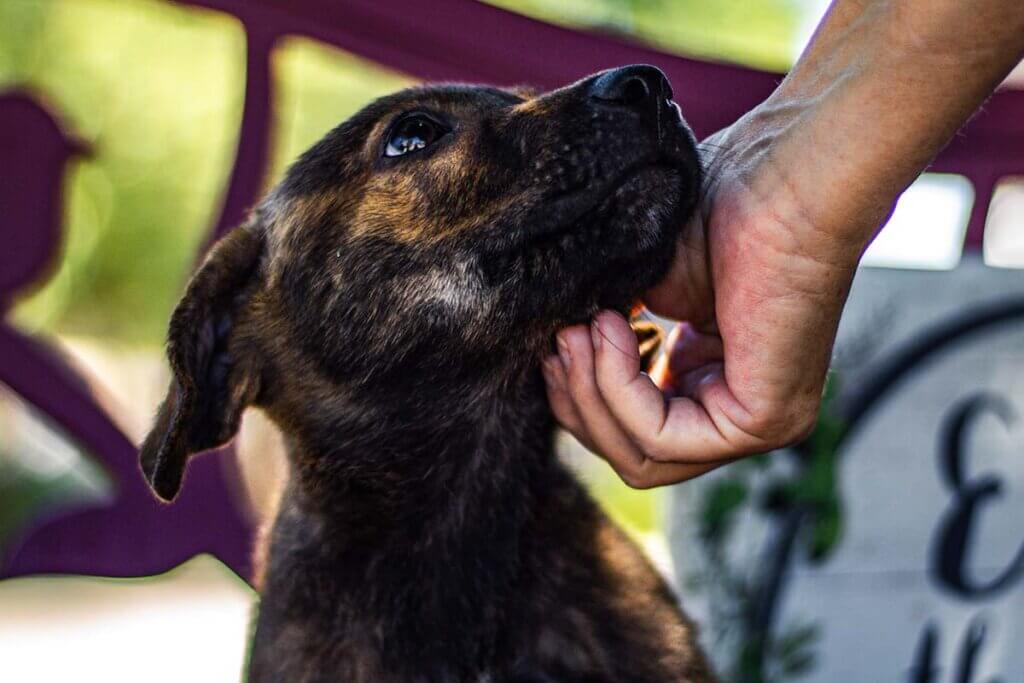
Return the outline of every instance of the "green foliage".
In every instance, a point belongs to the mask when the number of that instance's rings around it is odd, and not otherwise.
[[[820,564],[830,557],[841,539],[843,524],[839,497],[837,465],[839,449],[846,434],[846,424],[835,415],[834,403],[838,388],[838,378],[833,372],[827,379],[819,418],[811,435],[797,449],[802,464],[796,477],[776,482],[769,486],[765,496],[765,509],[779,511],[799,506],[809,511],[809,520],[802,534],[802,540],[807,557],[813,564]]]
[[[788,678],[795,678],[810,672],[813,666],[815,657],[813,650],[813,646],[820,637],[820,627],[812,624],[790,627],[774,644],[781,674]]]
[[[731,61],[774,70],[785,70],[792,64],[795,44],[807,4],[796,0],[746,0],[739,2],[696,0],[487,0],[492,4],[554,23],[635,35],[639,39],[666,50],[707,58]]]
[[[813,671],[815,661],[814,646],[821,637],[821,629],[815,624],[796,624],[785,627],[779,635],[769,639],[767,658],[770,664],[767,670],[758,669],[751,658],[745,660],[744,664],[751,669],[743,672],[743,677],[738,679],[747,683],[782,683],[806,676]]]
[[[283,172],[287,164],[332,128],[375,98],[414,84],[414,80],[308,39],[290,38],[282,41],[275,53],[273,74],[278,93],[275,105],[276,124],[271,176],[275,181]]]
[[[54,330],[156,344],[162,340],[166,319],[218,204],[232,153],[239,119],[243,83],[244,39],[240,26],[220,15],[189,10],[157,0],[22,1],[0,4],[0,26],[28,27],[25,32],[11,31],[0,40],[0,88],[27,87],[41,94],[69,127],[93,146],[92,157],[73,165],[66,182],[65,245],[52,279],[40,290],[25,298],[15,310],[15,322],[31,330]]]
[[[732,643],[732,679],[746,683],[780,683],[798,678],[809,672],[814,666],[814,645],[820,634],[817,624],[790,625],[778,632],[762,630],[765,625],[760,615],[769,592],[777,589],[771,569],[787,546],[775,543],[780,526],[773,526],[766,552],[757,556],[756,567],[749,567],[749,560],[737,557],[731,542],[738,519],[745,514],[765,514],[769,523],[792,519],[794,514],[800,515],[799,540],[810,563],[822,563],[837,549],[842,537],[843,522],[837,466],[840,449],[847,431],[836,404],[838,378],[831,373],[826,383],[821,412],[811,436],[788,451],[794,468],[771,468],[768,454],[738,462],[703,489],[698,522],[706,568],[690,580],[690,587],[708,592],[713,611],[712,625],[719,637]],[[790,565],[793,555],[781,558]]]
[[[784,683],[804,676],[812,671],[816,660],[814,646],[820,638],[820,627],[812,624],[794,624],[788,626],[777,636],[769,637],[766,649],[766,659],[769,663],[767,667],[762,667],[753,642],[747,642],[742,647],[732,679],[746,683]]]
[[[0,407],[4,412],[0,421],[0,526],[0,558],[31,523],[41,517],[76,504],[105,499],[109,494],[111,485],[105,474],[80,453],[61,442],[61,436],[44,426],[40,417],[17,401],[7,399],[0,393]]]
[[[731,530],[736,516],[748,496],[748,488],[746,483],[738,479],[724,479],[713,483],[708,491],[703,495],[703,507],[700,517],[700,535],[707,543],[720,543],[722,539],[726,538]]]

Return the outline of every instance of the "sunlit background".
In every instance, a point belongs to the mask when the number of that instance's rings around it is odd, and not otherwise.
[[[153,0],[0,0],[0,89],[26,86],[55,104],[69,130],[91,145],[91,155],[71,165],[66,181],[63,250],[52,277],[38,291],[24,292],[8,316],[18,328],[57,344],[94,379],[96,392],[127,435],[140,440],[167,381],[162,344],[169,314],[216,214],[233,158],[244,92],[245,38],[241,26],[230,17]],[[241,670],[252,592],[214,558],[201,557],[165,576],[132,581],[53,576],[0,582],[0,680],[232,680]],[[792,64],[826,6],[824,0],[497,0],[494,4],[556,23],[631,35],[640,41],[683,54],[780,70]],[[0,385],[0,548],[11,541],[33,518],[74,502],[111,496],[110,483],[89,457]],[[413,82],[410,78],[305,39],[283,40],[274,56],[277,125],[272,167],[275,179],[291,159],[330,128],[373,98]],[[866,254],[865,263],[878,266],[947,270],[959,264],[973,192],[966,178],[927,174],[903,196],[890,222]],[[571,456],[598,497],[666,570],[670,561],[661,526],[665,493],[630,491],[598,459],[573,452]],[[985,263],[1006,268],[1024,265],[1024,179],[1001,185],[992,206],[984,253]],[[257,510],[266,507],[281,466],[266,423],[248,417],[239,452]],[[149,666],[158,655],[162,669]]]

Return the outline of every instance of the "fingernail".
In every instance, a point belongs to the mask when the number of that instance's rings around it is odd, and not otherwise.
[[[557,343],[558,353],[564,367],[567,369],[571,366],[571,353],[568,345],[564,339],[560,336],[557,336]]]
[[[600,350],[603,339],[603,335],[600,328],[600,324],[598,318],[594,318],[591,327],[591,331],[592,343],[595,350]]]

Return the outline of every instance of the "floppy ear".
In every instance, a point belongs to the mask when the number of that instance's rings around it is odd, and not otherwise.
[[[154,493],[168,502],[179,492],[188,458],[195,453],[222,445],[231,439],[237,431],[242,411],[255,397],[258,387],[258,376],[252,358],[240,358],[237,346],[231,344],[235,318],[253,290],[263,245],[262,234],[247,227],[239,227],[230,232],[215,245],[191,280],[171,319],[168,335],[167,353],[173,376],[167,395],[160,407],[153,427],[140,449],[140,466]]]
[[[661,328],[653,321],[634,317],[630,320],[630,324],[637,337],[639,344],[640,360],[642,371],[647,372],[651,369],[663,343],[664,334]]]

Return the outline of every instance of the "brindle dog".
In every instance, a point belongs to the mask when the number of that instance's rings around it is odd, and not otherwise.
[[[696,148],[662,72],[650,66],[632,66],[601,73],[541,96],[474,85],[413,88],[378,100],[329,133],[297,161],[250,219],[216,244],[190,283],[170,322],[168,353],[174,379],[140,455],[143,472],[161,499],[177,495],[189,455],[224,444],[236,433],[243,408],[257,405],[280,426],[290,450],[290,477],[270,537],[249,671],[251,681],[438,682],[706,682],[715,680],[672,593],[636,547],[608,519],[554,455],[554,426],[538,366],[559,327],[585,321],[600,307],[625,311],[665,272],[681,228],[694,207],[700,182]]]

